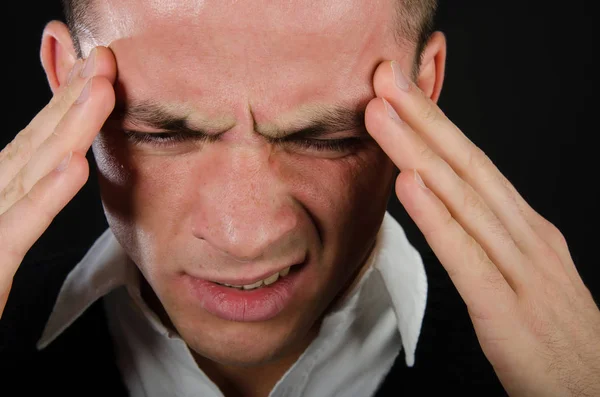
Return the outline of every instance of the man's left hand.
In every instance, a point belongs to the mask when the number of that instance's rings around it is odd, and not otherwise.
[[[531,208],[483,151],[473,144],[415,84],[405,77],[397,62],[386,61],[379,65],[374,77],[375,97],[367,106],[365,120],[368,131],[401,171],[396,183],[397,196],[446,270],[466,304],[481,347],[507,392],[512,396],[600,396],[600,310],[578,273],[562,233],[552,224]]]

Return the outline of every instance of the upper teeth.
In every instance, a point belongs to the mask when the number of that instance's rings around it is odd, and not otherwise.
[[[246,290],[250,290],[258,288],[264,285],[268,286],[276,282],[280,278],[278,277],[283,277],[287,276],[290,270],[290,266],[264,279],[252,284],[246,285],[234,285],[223,283],[222,285],[229,287]]]

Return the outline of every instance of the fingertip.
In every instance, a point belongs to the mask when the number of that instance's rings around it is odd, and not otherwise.
[[[106,78],[111,84],[115,83],[117,72],[117,67],[116,60],[114,54],[110,48],[103,46],[96,47],[97,52],[96,57],[96,67],[95,76],[100,76]]]
[[[411,189],[414,179],[413,170],[401,170],[396,180],[395,188],[398,195],[403,195],[407,190]]]
[[[75,170],[74,177],[79,181],[82,186],[86,183],[89,177],[90,171],[89,163],[85,155],[78,152],[73,153],[72,161],[76,161],[75,162],[76,169]]]
[[[392,61],[387,60],[380,63],[376,69],[373,79],[373,83],[374,89],[376,96],[390,98],[395,96],[394,87],[394,79],[392,67]]]
[[[407,170],[402,170],[396,180],[395,187],[396,194],[399,200],[406,209],[415,222],[422,214],[424,210],[431,209],[432,201],[433,196],[430,190],[421,186],[419,181],[418,172],[413,169],[405,169]]]
[[[368,102],[364,112],[365,122],[365,126],[370,134],[372,130],[377,124],[376,122],[377,120],[377,110],[376,112],[378,98],[373,98]]]
[[[382,98],[373,98],[367,105],[365,112],[365,126],[371,135],[375,135],[376,134],[383,129],[386,121],[386,113],[385,106],[383,102]]]
[[[70,187],[72,185],[75,192],[79,190],[87,181],[89,177],[89,164],[85,155],[78,151],[73,151],[67,167],[60,171],[58,170],[55,171],[60,175],[64,175],[64,178],[68,179]]]

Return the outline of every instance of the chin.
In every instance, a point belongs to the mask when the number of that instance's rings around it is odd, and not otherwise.
[[[192,328],[184,327],[177,327],[181,336],[195,355],[226,366],[255,367],[269,364],[279,360],[291,353],[291,347],[301,345],[303,340],[309,340],[309,330],[302,332],[293,331],[298,327],[293,327],[294,321],[282,321],[283,325],[273,324],[279,321],[271,321],[263,324],[259,323],[244,323],[226,322],[217,318],[214,323],[209,325],[205,321],[202,326]]]

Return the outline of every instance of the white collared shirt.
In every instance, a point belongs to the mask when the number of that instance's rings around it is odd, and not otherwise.
[[[270,393],[270,397],[331,396],[369,396],[374,394],[389,371],[400,351],[404,350],[407,366],[413,366],[415,352],[425,310],[427,294],[427,280],[421,256],[408,240],[403,229],[390,214],[386,213],[379,231],[375,247],[369,258],[369,269],[343,302],[324,317],[319,334],[300,357],[278,382]],[[200,396],[211,397],[223,397],[222,392],[197,365],[185,342],[177,335],[170,332],[141,298],[139,273],[109,228],[99,238],[66,278],[38,345],[39,350],[45,348],[68,327],[95,301],[103,297],[110,331],[115,343],[118,363],[124,381],[132,397]]]

